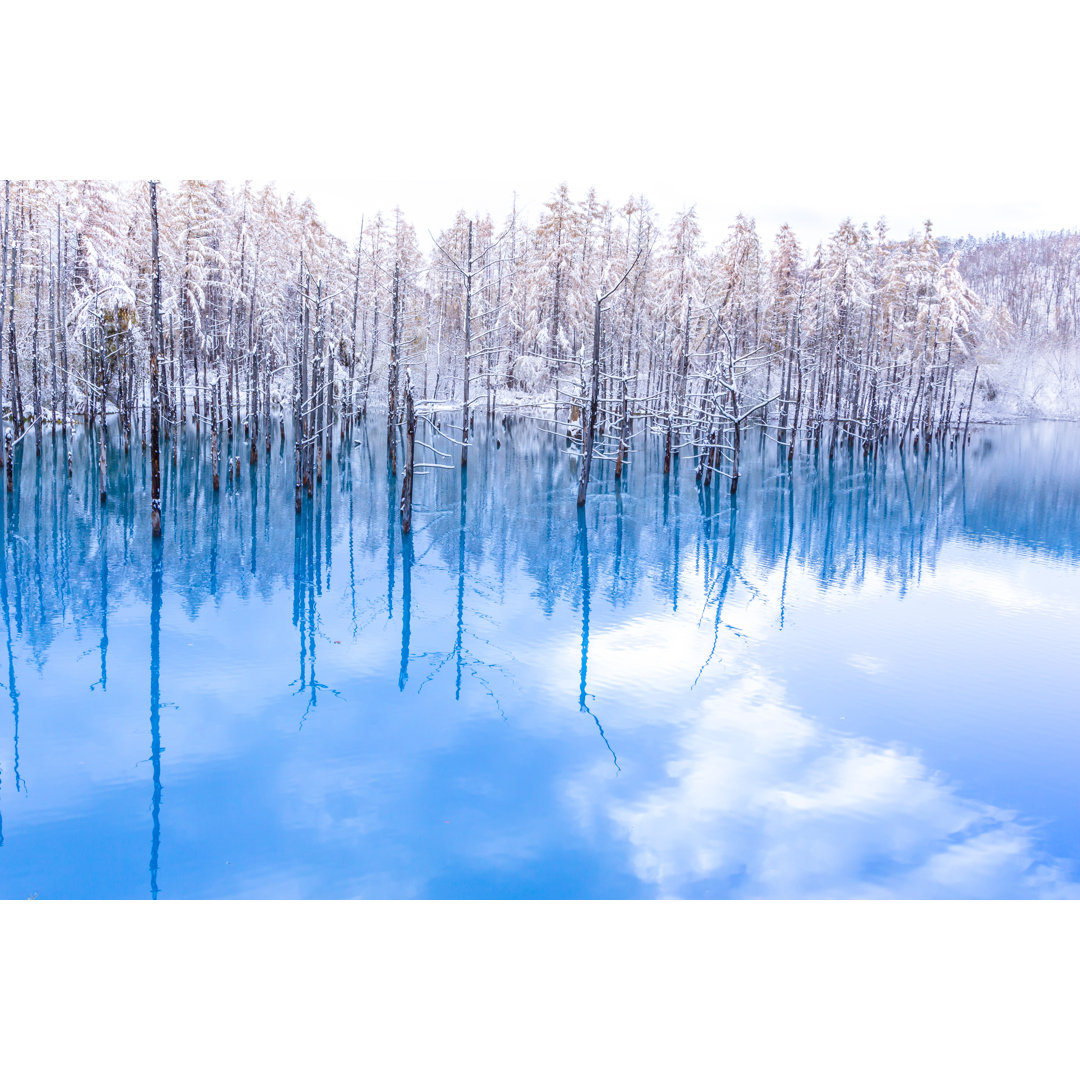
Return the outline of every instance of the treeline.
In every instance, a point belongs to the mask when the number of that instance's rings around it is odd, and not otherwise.
[[[915,441],[955,435],[971,418],[978,366],[1034,334],[1073,342],[1077,328],[1075,236],[940,244],[929,227],[899,243],[884,228],[843,222],[828,240],[807,251],[786,225],[765,249],[751,220],[740,215],[717,247],[707,247],[692,209],[662,227],[643,198],[615,206],[590,193],[576,201],[562,185],[532,223],[513,213],[503,222],[461,215],[437,237],[422,243],[400,213],[366,221],[353,247],[326,231],[312,205],[268,190],[190,181],[155,192],[160,299],[154,303],[150,185],[85,182],[6,182],[0,296],[0,395],[9,448],[42,424],[99,426],[102,448],[112,414],[125,447],[147,440],[152,397],[159,402],[165,441],[190,422],[210,438],[213,483],[243,455],[253,461],[292,417],[297,498],[317,484],[334,444],[369,407],[387,411],[392,468],[404,453],[406,496],[416,453],[458,456],[466,466],[473,410],[528,405],[579,449],[579,502],[584,502],[593,458],[610,457],[620,474],[646,429],[664,434],[666,470],[673,455],[692,446],[705,486],[718,474],[737,485],[740,444],[748,424],[763,424],[793,455],[800,438],[835,451],[843,442],[869,453],[885,438]],[[437,432],[431,414],[444,402],[461,409],[460,428]],[[160,384],[151,392],[153,353]]]
[[[943,250],[958,256],[962,275],[984,304],[997,311],[1008,329],[1011,345],[1040,348],[1050,345],[1075,349],[1080,340],[1080,234],[1062,231],[1051,234],[1009,236],[999,233],[983,239],[971,237],[943,242]]]
[[[998,336],[997,363],[984,368],[979,389],[998,412],[1073,417],[1080,415],[1080,234],[1065,231],[1049,234],[1010,236],[998,234],[985,239],[968,238],[948,243],[948,250],[958,256],[962,274],[1005,331]]]

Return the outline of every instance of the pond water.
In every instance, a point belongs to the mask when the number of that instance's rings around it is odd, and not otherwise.
[[[417,478],[414,535],[403,541],[386,460],[385,421],[374,419],[332,463],[300,516],[293,511],[292,448],[279,442],[212,492],[207,442],[185,433],[176,461],[164,451],[164,542],[149,540],[148,464],[138,447],[110,452],[107,503],[97,499],[96,455],[82,435],[45,434],[39,459],[31,435],[19,446],[15,496],[4,496],[1,554],[0,897],[223,897],[1046,897],[1080,895],[1080,666],[1080,430],[1050,423],[974,430],[967,449],[798,456],[790,467],[774,445],[750,439],[737,498],[695,484],[693,456],[685,453],[665,479],[660,444],[645,440],[619,486],[602,462],[579,515],[571,454],[532,420],[477,426],[468,470],[434,469]]]

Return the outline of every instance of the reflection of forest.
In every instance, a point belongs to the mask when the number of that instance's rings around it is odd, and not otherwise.
[[[699,487],[689,460],[664,478],[661,440],[641,446],[616,491],[609,462],[598,463],[595,492],[579,521],[573,498],[574,469],[566,445],[530,421],[506,421],[489,433],[478,421],[466,487],[459,469],[417,470],[414,538],[402,547],[383,438],[359,430],[351,457],[338,457],[298,518],[293,507],[292,461],[287,442],[212,490],[206,444],[190,438],[175,457],[167,444],[163,457],[164,544],[162,573],[164,594],[177,596],[190,619],[227,594],[268,596],[291,587],[301,655],[298,686],[316,688],[317,600],[325,590],[349,597],[355,633],[381,590],[387,618],[404,618],[400,683],[407,681],[415,566],[443,567],[457,585],[459,638],[472,596],[500,599],[510,582],[525,573],[538,606],[549,615],[561,601],[578,610],[582,602],[581,527],[587,527],[591,598],[619,605],[645,593],[676,607],[689,574],[701,574],[714,592],[751,554],[759,568],[803,566],[825,586],[858,582],[870,567],[901,591],[933,564],[947,539],[1018,546],[1070,559],[1080,553],[1080,432],[1068,425],[1040,425],[974,431],[967,450],[883,450],[877,454],[801,455],[791,465],[775,445],[748,442],[737,502],[720,486]],[[41,461],[22,444],[15,495],[6,497],[0,581],[12,711],[19,711],[13,645],[22,641],[40,669],[57,634],[67,626],[101,654],[101,686],[107,684],[108,613],[122,603],[149,603],[152,577],[146,490],[150,470],[136,446],[108,462],[109,501],[97,499],[96,454],[81,435],[70,436],[74,478],[68,479],[64,437],[45,434]],[[467,642],[452,646],[459,665],[467,660]],[[377,587],[370,576],[375,563],[387,567]]]
[[[946,541],[1015,546],[1052,557],[1076,559],[1080,553],[1080,429],[1050,424],[977,430],[965,450],[888,448],[871,456],[804,452],[789,463],[785,449],[758,438],[747,443],[738,495],[696,483],[689,454],[665,476],[662,438],[640,445],[617,485],[611,461],[599,462],[589,503],[579,511],[574,504],[575,468],[569,445],[531,420],[477,423],[467,470],[417,466],[414,531],[401,537],[395,478],[377,420],[358,431],[353,451],[334,460],[296,514],[289,438],[259,460],[225,472],[219,492],[212,489],[207,443],[192,436],[163,453],[164,540],[151,544],[147,508],[148,464],[134,444],[129,454],[115,445],[107,470],[109,499],[98,499],[97,451],[81,434],[46,433],[40,459],[26,443],[16,449],[15,492],[3,498],[0,587],[13,753],[0,785],[27,787],[20,755],[19,663],[28,657],[40,672],[59,633],[71,630],[94,660],[95,687],[108,691],[110,621],[121,607],[146,605],[149,611],[151,812],[150,893],[157,896],[163,796],[162,687],[169,684],[161,659],[162,610],[171,597],[192,621],[228,596],[268,598],[291,591],[299,667],[291,686],[299,698],[300,724],[332,687],[319,680],[317,660],[325,640],[320,607],[331,596],[358,638],[375,618],[401,625],[397,687],[421,686],[446,666],[460,698],[464,679],[476,682],[503,711],[490,676],[507,655],[502,638],[512,627],[492,624],[492,612],[504,599],[528,595],[547,616],[565,605],[581,623],[578,709],[589,716],[619,769],[589,685],[590,621],[603,603],[619,609],[637,598],[676,611],[684,597],[707,594],[713,654],[725,628],[724,601],[739,584],[751,590],[772,570],[783,574],[776,621],[782,629],[789,573],[798,566],[826,588],[859,584],[869,569],[901,594],[934,564]],[[418,613],[453,624],[439,653],[412,653]],[[445,575],[446,588],[431,590],[430,575]]]

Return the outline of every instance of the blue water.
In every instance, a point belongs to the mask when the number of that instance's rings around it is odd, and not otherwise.
[[[0,554],[0,897],[1028,897],[1080,895],[1080,817],[1075,784],[1080,748],[1080,433],[1075,426],[1041,424],[974,430],[967,449],[798,456],[790,467],[774,445],[749,440],[738,496],[697,486],[690,454],[664,478],[661,445],[645,439],[619,487],[603,462],[580,515],[569,448],[528,420],[477,428],[469,469],[433,469],[417,479],[414,535],[403,541],[386,463],[385,422],[375,418],[332,463],[299,517],[293,509],[292,452],[275,434],[271,453],[242,469],[212,492],[208,448],[189,432],[164,454],[164,542],[149,540],[148,465],[137,443],[125,455],[113,431],[106,504],[99,503],[95,453],[83,435],[44,434],[39,460],[30,434],[19,447],[15,497],[3,496]]]

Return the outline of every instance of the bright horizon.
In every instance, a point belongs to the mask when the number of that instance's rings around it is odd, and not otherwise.
[[[577,202],[593,187],[599,199],[621,207],[631,195],[644,195],[663,228],[681,211],[694,206],[707,247],[720,243],[739,212],[754,220],[763,245],[768,249],[781,225],[789,223],[807,251],[826,238],[847,218],[873,226],[884,216],[890,237],[900,239],[915,231],[921,234],[924,222],[930,218],[935,236],[957,238],[972,235],[981,238],[1000,231],[1009,234],[1049,232],[1075,228],[1075,222],[1057,222],[1050,211],[1041,212],[1018,204],[980,207],[938,204],[936,212],[910,206],[895,214],[873,210],[865,197],[846,211],[837,206],[828,210],[795,203],[786,206],[740,204],[709,189],[698,198],[678,198],[678,192],[654,193],[646,189],[630,191],[582,181],[568,184],[571,196]],[[437,190],[422,184],[401,185],[401,197],[395,199],[393,189],[371,179],[279,178],[273,181],[280,194],[295,193],[299,198],[310,197],[326,227],[352,244],[364,220],[369,222],[378,211],[388,220],[399,205],[406,220],[415,226],[422,249],[430,245],[429,231],[437,236],[440,230],[450,226],[458,210],[481,216],[488,212],[497,224],[508,216],[516,201],[518,212],[534,223],[561,181],[556,179],[546,188],[534,180],[506,190],[487,178],[477,178],[471,187],[457,186]]]
[[[89,118],[74,120],[71,92],[33,74],[37,50],[16,53],[11,85],[34,85],[33,107],[9,110],[7,171],[14,176],[275,178],[280,191],[310,196],[329,229],[352,243],[363,218],[399,206],[422,240],[449,223],[458,209],[505,216],[517,191],[520,206],[532,218],[561,181],[580,199],[591,186],[613,204],[643,193],[663,220],[694,204],[708,244],[718,243],[738,212],[754,218],[766,245],[786,220],[809,248],[848,216],[858,223],[887,219],[892,237],[904,237],[929,217],[938,236],[1053,231],[1080,227],[1074,184],[1076,152],[1070,134],[1077,13],[1042,0],[1027,4],[1022,17],[920,0],[887,17],[847,3],[704,12],[684,0],[612,13],[564,0],[510,18],[494,3],[412,8],[407,26],[387,10],[308,10],[306,20],[250,19],[221,5],[195,0],[181,23],[132,4],[110,27],[110,44],[137,56],[149,27],[158,75],[133,94],[129,65],[99,65],[84,86]],[[50,64],[77,69],[98,15],[75,11],[49,43]],[[9,33],[34,35],[39,12],[13,10]]]

